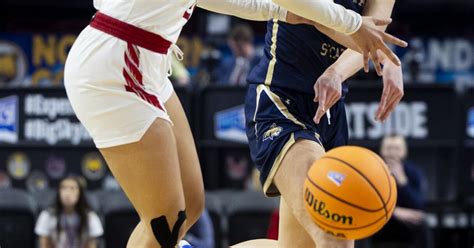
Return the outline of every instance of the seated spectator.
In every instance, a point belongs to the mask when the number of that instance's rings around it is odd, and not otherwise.
[[[403,242],[407,248],[406,243],[414,247],[424,247],[423,244],[425,235],[424,220],[425,215],[423,211],[424,205],[424,198],[423,189],[425,178],[422,172],[416,164],[407,160],[407,147],[405,139],[401,136],[397,135],[393,135],[384,137],[380,149],[381,155],[389,168],[397,183],[398,198],[396,207],[392,218],[382,230],[373,237],[376,242],[389,242],[398,243]]]
[[[205,209],[201,216],[198,220],[190,229],[186,235],[185,240],[191,244],[193,248],[211,248],[215,247],[214,230],[211,218],[208,211]]]
[[[190,74],[183,62],[178,59],[174,56],[172,56],[171,65],[171,71],[170,80],[173,84],[174,86],[185,87],[191,87],[191,79]]]
[[[214,75],[218,85],[246,85],[247,76],[252,68],[258,63],[260,58],[256,54],[254,43],[254,38],[252,29],[247,25],[240,24],[234,27],[231,31],[228,38],[228,45],[232,52],[233,57],[224,58],[219,67],[215,70]]]
[[[39,237],[40,248],[97,248],[97,238],[103,234],[103,230],[101,222],[97,214],[90,210],[89,206],[84,194],[84,184],[78,177],[67,177],[60,182],[56,198],[52,207],[41,212],[36,224],[35,232]]]

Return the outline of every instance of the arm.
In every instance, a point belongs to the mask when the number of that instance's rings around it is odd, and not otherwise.
[[[298,15],[344,34],[352,34],[359,30],[362,24],[362,19],[359,14],[351,10],[346,9],[342,5],[336,4],[332,1],[328,0],[273,0],[277,4]]]
[[[281,20],[286,21],[287,10],[275,4],[270,0],[198,0],[197,6],[204,9],[214,12],[222,14],[231,15],[245,19],[257,21],[267,21],[275,18]]]
[[[398,182],[399,187],[398,196],[401,201],[399,202],[404,204],[404,208],[405,207],[416,209],[423,209],[424,205],[424,197],[422,188],[423,176],[421,172],[413,164],[413,167],[407,167],[405,170],[405,182]]]
[[[318,80],[315,85],[315,92],[321,92],[315,100],[320,103],[314,120],[317,124],[326,111],[326,109],[331,107],[340,97],[340,87],[334,85],[335,81],[342,83],[357,72],[363,67],[368,71],[368,63],[366,59],[367,54],[364,51],[364,56],[353,50],[347,49],[338,59],[338,60],[329,67]],[[378,75],[383,76],[383,91],[380,103],[376,113],[376,120],[385,121],[400,101],[403,96],[403,83],[402,68],[397,64],[393,63],[393,59],[389,57],[387,52],[382,52],[375,50],[378,52],[371,53]],[[367,0],[363,15],[374,15],[380,18],[388,18],[392,12],[395,0]],[[339,35],[336,37],[328,35],[333,39],[350,48],[354,47],[349,38]],[[387,26],[380,26],[380,33],[385,30]],[[385,65],[383,71],[379,62]]]
[[[358,52],[353,50],[353,45],[348,45],[341,43],[343,45],[350,48],[343,53],[340,57],[331,67],[333,69],[338,72],[344,81],[356,73],[363,68],[363,64],[362,55]],[[366,5],[364,9],[363,16],[374,16],[380,18],[390,18],[395,2],[395,0],[367,0]],[[338,37],[341,40],[351,43],[350,38],[346,36],[346,38]],[[384,31],[386,30],[387,26],[379,26],[380,29]],[[386,62],[384,57],[382,63]],[[381,74],[381,69],[377,71]],[[334,39],[336,42],[341,42],[335,39]]]
[[[53,242],[50,237],[52,233],[50,226],[51,217],[50,213],[46,210],[45,210],[40,213],[40,214],[36,223],[35,228],[35,233],[39,238],[39,247],[42,248],[52,248],[53,246]]]
[[[53,248],[52,243],[49,237],[45,236],[40,236],[39,241],[39,247],[42,248]]]
[[[87,248],[97,248],[97,239],[93,238],[94,239],[90,239],[88,242]]]

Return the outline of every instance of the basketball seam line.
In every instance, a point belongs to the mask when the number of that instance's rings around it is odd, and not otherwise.
[[[386,176],[387,180],[389,183],[389,195],[386,203],[387,205],[390,200],[392,192],[391,189],[391,184],[390,177],[388,171],[388,170],[385,165],[385,164],[380,161],[380,158],[378,158],[372,154],[369,154],[372,156],[378,160],[378,161],[383,168],[384,168],[384,172]]]
[[[375,191],[383,205],[383,208],[385,212],[385,216],[388,220],[388,212],[386,206],[386,204],[382,196],[378,190],[370,180],[362,173],[356,168],[349,163],[337,158],[329,156],[325,156],[320,159],[322,159],[326,158],[335,160],[340,162],[351,168],[364,178],[370,185],[374,191]],[[390,181],[388,181],[388,182],[390,186]]]
[[[355,204],[347,201],[338,197],[327,191],[314,182],[311,178],[307,176],[307,178],[310,182],[310,183],[321,191],[334,198],[348,205],[363,211],[370,212],[377,212],[383,209],[383,207],[375,210],[362,207]]]
[[[353,230],[357,230],[365,228],[373,225],[377,223],[384,218],[386,217],[384,216],[381,217],[375,221],[371,223],[364,226],[352,228],[341,228],[333,226],[324,222],[316,219],[315,221],[327,227],[328,227],[339,230],[346,230],[350,231]],[[393,205],[389,212],[393,210],[396,206],[396,201],[394,201]]]

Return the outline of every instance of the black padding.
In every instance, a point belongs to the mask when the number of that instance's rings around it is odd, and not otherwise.
[[[181,211],[178,213],[178,217],[176,222],[173,226],[171,231],[165,215],[158,218],[153,219],[151,222],[151,226],[155,237],[161,246],[163,248],[173,248],[177,245],[179,232],[180,229],[186,219],[186,215],[185,211]]]

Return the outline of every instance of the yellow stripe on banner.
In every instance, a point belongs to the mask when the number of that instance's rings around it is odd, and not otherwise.
[[[283,116],[290,120],[294,123],[301,126],[303,129],[307,129],[306,126],[295,117],[291,114],[286,106],[280,98],[280,97],[270,90],[270,87],[266,85],[261,84],[257,86],[257,94],[259,100],[260,96],[260,95],[262,91],[264,91],[276,106]],[[255,118],[256,114],[254,117],[255,122]],[[256,113],[258,109],[259,108],[257,108]]]
[[[273,79],[273,75],[275,66],[277,60],[276,56],[277,42],[278,29],[279,29],[278,19],[273,19],[272,39],[271,37],[271,39],[272,43],[270,51],[272,58],[269,64],[265,81],[265,85],[271,85]]]
[[[283,159],[291,147],[296,141],[294,137],[294,133],[292,133],[289,139],[282,149],[281,150],[278,155],[275,159],[273,165],[265,182],[264,181],[264,186],[263,188],[265,195],[271,197],[280,195],[277,188],[276,187],[273,182],[276,174],[278,170],[281,165]]]

